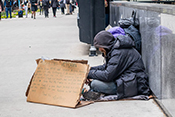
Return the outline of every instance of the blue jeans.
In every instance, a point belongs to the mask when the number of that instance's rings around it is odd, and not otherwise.
[[[91,90],[93,90],[93,91],[102,93],[112,95],[116,94],[117,88],[116,84],[114,83],[116,82],[105,82],[98,80],[93,80],[91,83],[90,88],[91,86]]]
[[[10,14],[10,19],[12,17],[11,14],[11,7],[6,7],[6,18],[8,18],[8,10]]]

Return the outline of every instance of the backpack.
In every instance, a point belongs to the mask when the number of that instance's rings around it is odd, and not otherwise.
[[[133,40],[134,41],[136,50],[141,54],[141,36],[139,30],[132,25],[127,28],[124,28],[125,33],[129,35]]]

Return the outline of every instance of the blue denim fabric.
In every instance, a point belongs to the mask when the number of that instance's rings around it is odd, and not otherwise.
[[[8,18],[8,10],[10,14],[10,17],[12,17],[11,14],[11,7],[6,7],[6,18]]]
[[[116,84],[114,83],[116,82],[105,82],[98,80],[94,80],[92,81],[90,86],[92,91],[98,92],[111,95],[116,94],[117,88]]]

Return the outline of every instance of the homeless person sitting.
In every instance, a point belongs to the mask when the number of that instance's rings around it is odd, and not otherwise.
[[[101,94],[101,93],[107,95],[117,95],[117,99],[120,99],[134,96],[139,95],[149,95],[150,91],[148,83],[148,78],[146,72],[145,74],[145,69],[141,56],[138,52],[134,47],[134,43],[130,36],[126,35],[119,35],[118,37],[114,38],[112,34],[110,32],[104,31],[100,31],[94,38],[94,46],[100,50],[103,54],[102,54],[106,61],[106,63],[95,67],[91,67],[91,68],[88,75],[86,83],[89,83],[90,87],[90,90],[84,93],[83,92],[83,97],[88,100],[97,100]],[[93,82],[89,82],[91,78]]]

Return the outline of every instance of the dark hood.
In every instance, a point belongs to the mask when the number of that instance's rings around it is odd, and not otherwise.
[[[113,45],[114,45],[115,39],[114,37],[110,32],[106,31],[100,31],[94,38],[94,45],[97,49],[98,48],[100,47],[108,50],[110,50]]]

